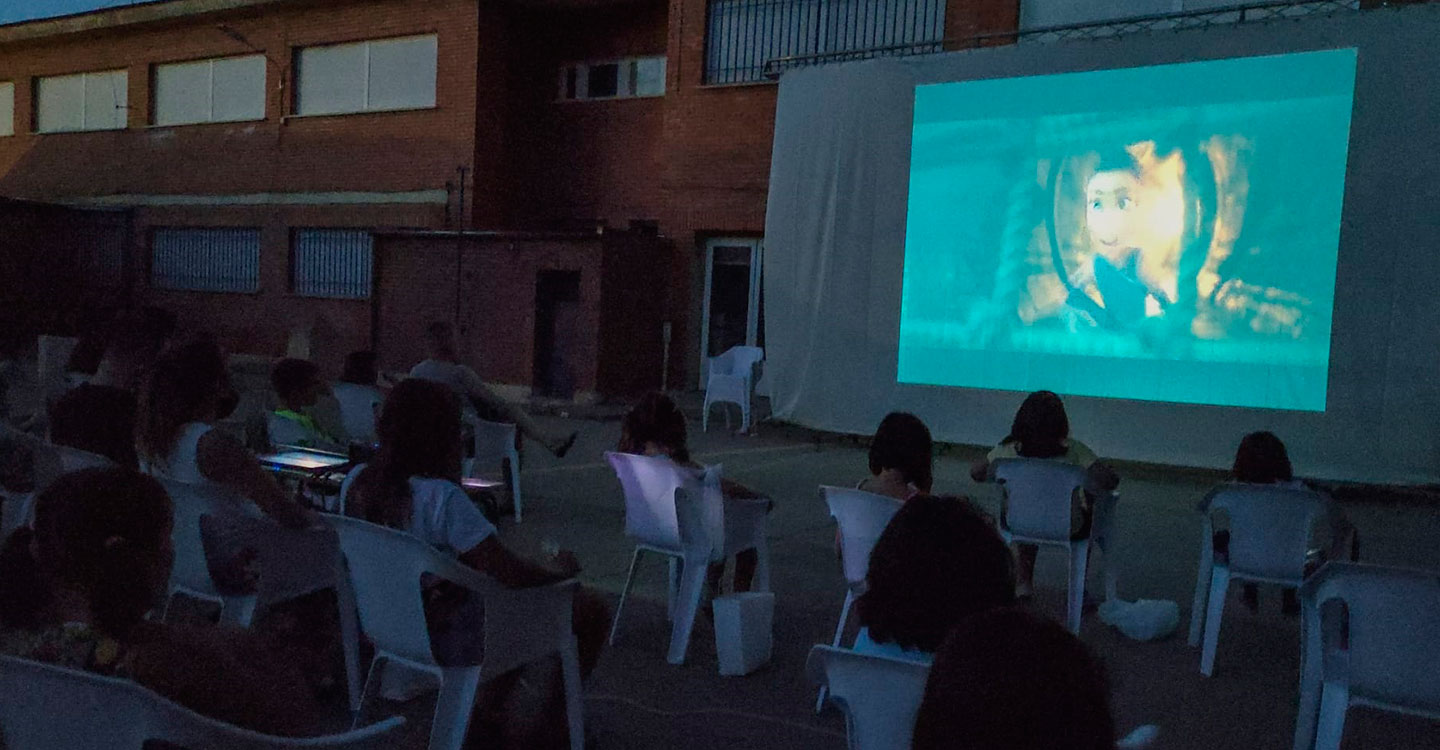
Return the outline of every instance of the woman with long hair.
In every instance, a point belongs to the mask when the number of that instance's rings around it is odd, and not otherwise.
[[[868,459],[870,476],[860,482],[857,489],[894,498],[903,501],[920,494],[931,493],[933,481],[933,443],[930,432],[922,420],[913,414],[902,412],[892,412],[881,421],[870,444]]]

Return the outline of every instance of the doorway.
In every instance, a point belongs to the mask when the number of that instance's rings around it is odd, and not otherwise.
[[[701,357],[717,356],[734,346],[764,346],[763,303],[761,292],[761,271],[763,240],[759,238],[710,238],[705,243],[705,273],[701,333]],[[702,359],[700,370],[700,388],[705,388],[708,370]]]
[[[583,334],[580,322],[580,270],[544,270],[538,272],[536,280],[533,385],[536,394],[549,398],[572,399],[576,393],[574,365]]]

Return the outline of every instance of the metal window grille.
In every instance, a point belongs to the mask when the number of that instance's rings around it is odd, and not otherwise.
[[[373,236],[367,230],[307,229],[295,231],[292,240],[292,288],[295,293],[305,296],[335,298],[364,299],[370,297],[372,281]]]
[[[154,288],[193,291],[251,293],[259,290],[260,229],[256,228],[158,228],[152,234],[151,284]]]
[[[763,81],[767,61],[780,58],[853,53],[868,50],[906,50],[888,54],[916,54],[940,51],[944,37],[945,0],[709,0],[705,80],[709,85]]]

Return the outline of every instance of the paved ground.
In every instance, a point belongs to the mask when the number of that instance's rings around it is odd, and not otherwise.
[[[773,496],[778,503],[770,521],[773,580],[777,601],[773,663],[749,677],[727,678],[717,674],[712,626],[700,618],[686,665],[674,667],[664,661],[668,635],[663,602],[664,566],[658,559],[643,569],[615,646],[607,651],[587,691],[587,721],[596,748],[844,748],[843,721],[834,709],[813,713],[814,692],[802,672],[809,645],[829,641],[843,596],[843,584],[832,553],[833,525],[816,493],[818,484],[851,485],[865,473],[865,453],[858,444],[816,441],[796,431],[762,425],[758,437],[733,436],[716,427],[706,436],[692,423],[692,448],[701,462],[724,464],[726,475]],[[1081,637],[1102,657],[1113,683],[1114,707],[1122,731],[1147,722],[1161,726],[1160,748],[1235,748],[1277,750],[1291,746],[1298,679],[1298,623],[1279,614],[1279,593],[1262,591],[1262,612],[1253,615],[1233,600],[1226,613],[1214,678],[1198,674],[1198,651],[1186,647],[1183,633],[1159,643],[1130,642],[1092,616],[1085,621]],[[575,550],[585,567],[584,582],[616,598],[623,583],[632,548],[623,537],[623,500],[618,483],[600,456],[618,440],[618,422],[568,421],[582,432],[576,448],[563,462],[531,450],[525,471],[526,521],[521,527],[508,520],[501,527],[508,544],[537,552],[544,541],[554,541]],[[1178,600],[1187,625],[1196,567],[1199,521],[1191,508],[1217,477],[1194,472],[1124,466],[1119,524],[1122,597]],[[1378,563],[1439,568],[1440,518],[1432,504],[1350,503],[1348,509],[1363,535],[1365,559]],[[1440,747],[1440,724],[1358,710],[1347,729],[1346,747],[1374,749]],[[936,491],[966,493],[993,510],[997,500],[991,488],[973,485],[966,470],[976,451],[956,448],[936,463]],[[1064,562],[1058,554],[1041,553],[1036,606],[1058,618],[1063,615]],[[409,746],[423,747],[426,707],[418,701],[401,709],[416,720]]]

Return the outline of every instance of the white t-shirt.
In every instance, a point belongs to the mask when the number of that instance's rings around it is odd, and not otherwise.
[[[168,455],[162,460],[141,467],[143,471],[155,476],[187,484],[202,484],[208,482],[198,466],[198,444],[203,437],[213,429],[212,425],[201,422],[191,422],[182,426]]]
[[[407,532],[441,551],[456,555],[469,551],[498,531],[458,484],[443,479],[418,477],[411,477],[409,481],[412,499],[412,512]],[[346,496],[354,479],[366,468],[364,464],[353,469],[344,482],[341,492],[342,498]]]

